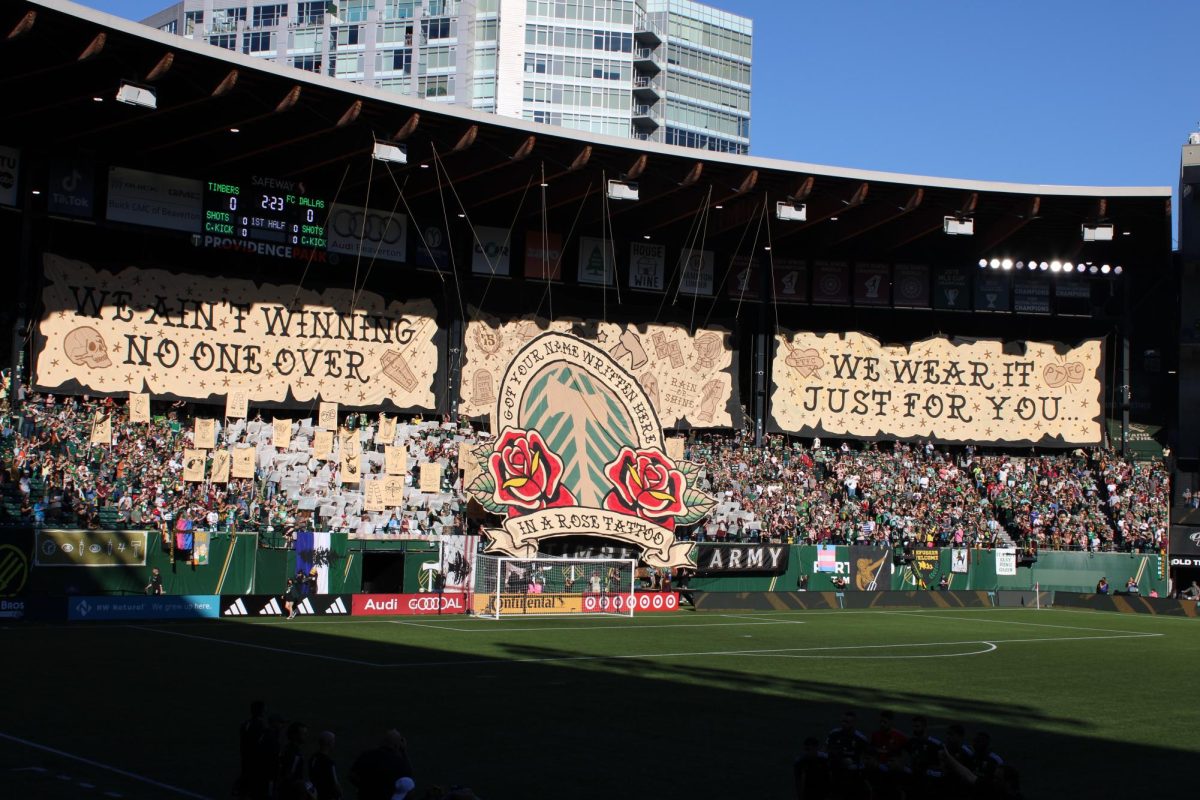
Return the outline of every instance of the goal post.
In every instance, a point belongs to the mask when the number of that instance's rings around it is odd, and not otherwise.
[[[484,618],[587,615],[591,614],[632,616],[636,603],[634,590],[636,559],[564,558],[545,556],[522,558],[479,555],[474,570],[475,583],[471,606],[473,613]]]

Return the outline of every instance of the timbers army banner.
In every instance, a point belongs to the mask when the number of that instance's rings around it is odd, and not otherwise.
[[[476,418],[493,412],[503,373],[519,350],[542,332],[570,333],[588,341],[632,373],[665,427],[734,427],[741,423],[736,379],[737,357],[729,331],[721,328],[698,329],[693,336],[683,326],[664,324],[630,325],[562,318],[552,322],[530,316],[505,323],[472,310],[466,333],[460,412]],[[531,362],[525,369],[537,369],[537,364]]]
[[[402,409],[436,409],[439,332],[432,301],[386,302],[376,294],[333,288],[320,293],[285,285],[259,284],[246,280],[133,268],[111,272],[47,253],[41,317],[38,323],[35,383],[39,389],[119,394],[144,391],[166,396],[201,400],[244,393],[249,402],[306,403],[319,399],[356,407],[390,404]]]
[[[1102,442],[1103,341],[1088,340],[1075,347],[1052,343],[955,340],[939,336],[905,345],[886,345],[860,332],[822,334],[784,332],[776,336],[771,417],[773,429],[807,435],[862,437],[930,438],[946,442],[992,442],[1008,444],[1091,445]]]

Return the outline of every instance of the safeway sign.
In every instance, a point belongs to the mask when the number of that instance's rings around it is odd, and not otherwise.
[[[352,599],[352,616],[380,616],[450,614],[462,614],[466,612],[465,596],[461,594],[447,594],[441,595],[420,593],[422,594],[355,594]]]

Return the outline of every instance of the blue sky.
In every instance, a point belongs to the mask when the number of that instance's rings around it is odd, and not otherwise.
[[[751,141],[753,154],[815,163],[930,175],[1037,183],[1111,185],[1176,185],[1181,145],[1200,122],[1200,72],[1196,59],[1200,12],[1199,0],[1000,0],[822,0],[711,0],[711,4],[755,19]],[[85,4],[137,20],[169,4],[168,0],[86,0]]]

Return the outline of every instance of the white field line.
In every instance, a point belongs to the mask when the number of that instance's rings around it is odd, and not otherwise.
[[[939,642],[786,648],[750,650],[746,649],[717,651],[679,652],[551,657],[511,659],[474,659],[447,661],[389,664],[384,666],[396,668],[406,668],[539,663],[633,660],[644,660],[664,658],[727,656],[784,655],[794,653],[862,650],[867,649],[910,648],[975,644],[987,644],[1053,642],[1158,637],[1164,634],[1144,633],[1126,633],[1113,636],[1047,637],[1020,639],[965,640]]]
[[[1081,631],[1090,631],[1108,633],[1136,633],[1138,632],[1119,629],[1114,629],[1074,626],[1045,623],[1026,622],[1022,621],[950,616],[941,614],[934,615],[919,613],[906,612],[906,616],[933,619],[947,619],[956,621],[977,622],[984,622],[992,624],[1002,624]],[[893,614],[897,612],[881,611],[878,613]]]
[[[669,628],[674,629],[723,627],[749,627],[765,625],[796,624],[806,624],[802,621],[778,620],[756,620],[748,622],[702,623],[689,623],[685,621],[665,624],[639,624],[633,623],[614,625],[536,626],[518,628],[509,627],[501,621],[484,623],[471,627],[444,626],[409,622],[404,620],[387,620],[389,624],[407,625],[463,633],[497,632],[506,634],[516,632],[565,631],[617,630],[634,631]],[[745,617],[734,617],[730,615],[719,616],[737,619],[753,619]]]
[[[203,800],[211,800],[207,796],[199,794],[151,779],[144,776],[57,749],[8,734],[0,732],[0,738],[32,748],[53,754],[120,775],[124,777],[168,791],[176,795]],[[120,796],[114,794],[110,796]]]

